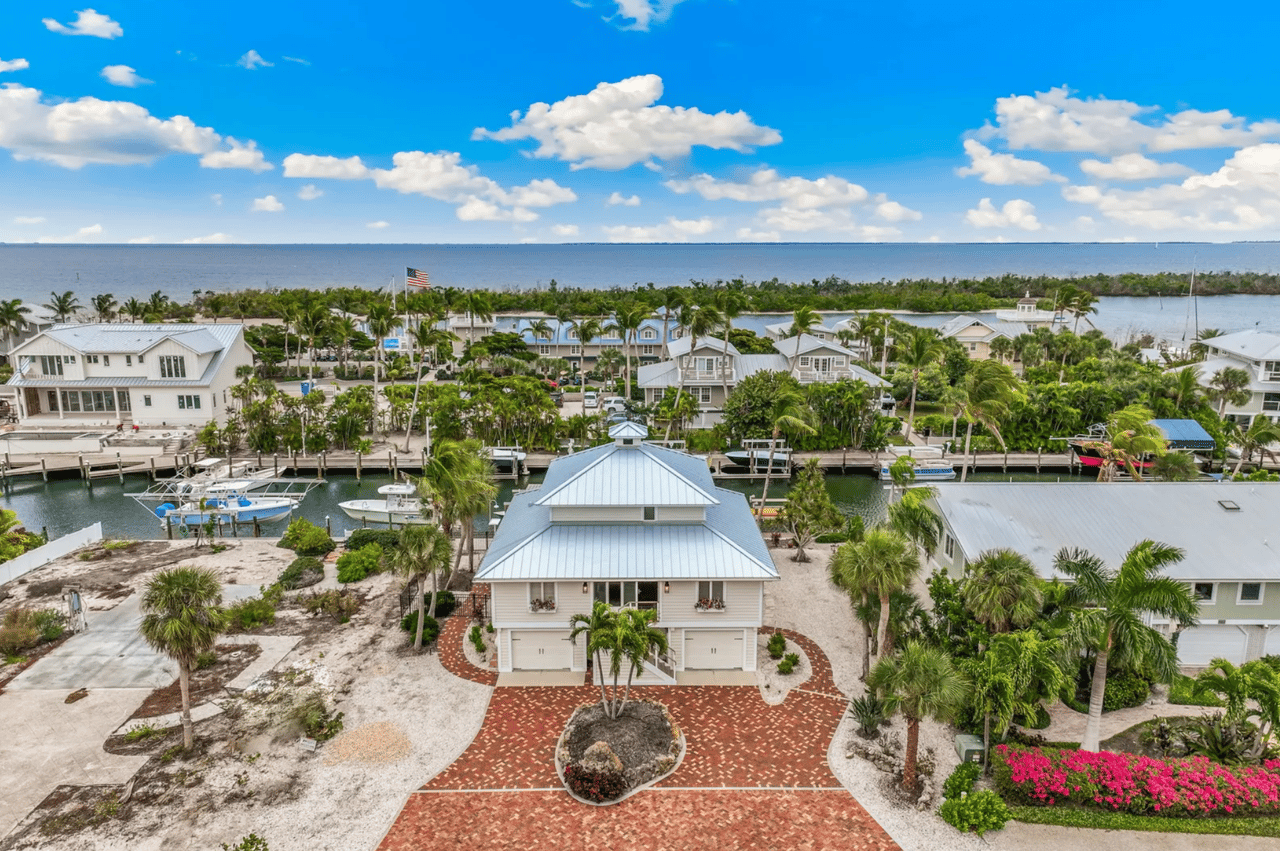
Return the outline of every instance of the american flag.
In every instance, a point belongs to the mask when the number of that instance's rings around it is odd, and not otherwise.
[[[413,286],[431,289],[428,273],[407,266],[406,275],[406,285]]]

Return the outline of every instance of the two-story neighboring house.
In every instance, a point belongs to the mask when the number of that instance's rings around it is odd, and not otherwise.
[[[657,403],[669,388],[683,387],[699,402],[700,416],[691,425],[695,428],[710,428],[720,421],[727,397],[739,382],[756,372],[771,371],[790,373],[803,384],[834,382],[841,379],[861,380],[875,389],[892,386],[889,382],[858,365],[854,353],[834,342],[803,334],[773,342],[776,354],[741,354],[735,346],[713,337],[698,338],[696,348],[691,338],[683,338],[670,343],[671,359],[653,364],[642,365],[637,372],[637,386],[644,390],[646,403]]]
[[[1027,322],[996,319],[988,315],[962,314],[948,321],[938,328],[939,336],[944,339],[951,338],[958,342],[971,360],[985,360],[992,357],[992,342],[1001,338],[1011,340],[1032,330],[1032,326]]]
[[[1206,359],[1196,366],[1201,384],[1207,388],[1215,373],[1224,368],[1244,369],[1250,376],[1250,399],[1246,404],[1237,406],[1228,401],[1223,416],[1247,427],[1256,416],[1262,415],[1274,421],[1280,420],[1280,334],[1255,330],[1247,330],[1204,340],[1207,352]]]
[[[1133,545],[1147,539],[1182,548],[1185,558],[1165,569],[1165,574],[1188,585],[1200,601],[1199,625],[1180,631],[1177,643],[1179,659],[1185,666],[1203,666],[1219,656],[1237,664],[1269,654],[1280,654],[1280,541],[1275,541],[1280,510],[1280,486],[1199,482],[1072,483],[950,483],[938,490],[935,500],[944,524],[942,543],[930,563],[956,577],[986,550],[1007,547],[1029,558],[1042,578],[1053,579],[1055,555],[1063,548],[1082,548],[1115,570]],[[1157,618],[1149,622],[1168,631],[1167,621]]]
[[[18,419],[34,425],[64,421],[80,424],[201,425],[211,420],[224,420],[230,401],[226,392],[236,381],[236,368],[253,364],[253,356],[244,339],[244,327],[239,324],[101,324],[58,324],[14,349],[12,356],[17,368],[8,385],[17,389]]]
[[[596,362],[603,351],[609,349],[626,350],[620,331],[610,329],[611,319],[601,321],[604,331],[584,346],[572,322],[561,323],[555,319],[545,319],[550,331],[544,334],[537,334],[531,329],[538,319],[520,318],[510,330],[519,333],[531,351],[541,357],[564,359],[572,364],[577,364],[580,370],[589,370]],[[663,357],[663,321],[659,318],[650,318],[643,321],[630,342],[632,365],[653,362]],[[666,332],[668,341],[676,340],[680,332],[673,323],[669,323]],[[503,326],[496,330],[509,330]]]
[[[763,621],[764,583],[780,579],[743,495],[715,487],[705,462],[681,452],[644,443],[646,428],[628,421],[610,429],[611,443],[552,461],[542,486],[515,494],[474,580],[489,583],[499,671],[586,670],[585,638],[570,642],[569,618],[576,614],[589,615],[596,600],[617,608],[649,609],[657,613],[655,627],[666,632],[670,649],[666,657],[653,660],[641,682],[677,682],[683,670],[755,670],[756,634]]]

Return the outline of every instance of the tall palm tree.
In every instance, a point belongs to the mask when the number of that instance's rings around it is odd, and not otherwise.
[[[1238,476],[1246,458],[1251,458],[1255,450],[1275,460],[1276,454],[1267,447],[1274,443],[1280,443],[1280,423],[1273,422],[1264,416],[1257,415],[1247,429],[1236,427],[1234,436],[1240,445],[1240,456],[1231,475]]]
[[[909,439],[913,429],[915,404],[920,377],[924,368],[941,360],[945,347],[936,330],[931,328],[915,327],[905,333],[898,338],[896,358],[899,365],[910,370],[912,378],[909,413],[906,434]]]
[[[688,329],[690,344],[684,365],[679,368],[680,379],[674,404],[674,409],[679,411],[681,399],[685,392],[688,381],[688,375],[693,371],[694,355],[700,338],[711,335],[721,324],[721,316],[714,306],[707,304],[700,305],[691,303],[687,303],[680,308],[678,322],[682,326]],[[669,439],[671,427],[674,420],[669,420],[663,440]],[[726,352],[718,359],[723,369],[723,360],[728,357]]]
[[[477,317],[486,323],[493,319],[493,307],[491,295],[485,290],[470,290],[462,294],[458,301],[458,306],[467,312],[469,320],[468,341],[474,344],[475,340],[475,324]]]
[[[1249,390],[1251,379],[1250,373],[1245,369],[1233,367],[1224,367],[1213,374],[1209,382],[1208,396],[1218,401],[1218,417],[1223,418],[1228,403],[1238,406],[1246,405],[1253,396]]]
[[[880,602],[880,613],[876,635],[876,658],[881,660],[888,652],[888,633],[891,597],[895,592],[908,589],[922,567],[916,546],[902,534],[882,526],[868,530],[861,541],[842,545],[833,556],[830,569],[832,578],[839,587],[850,589],[860,589]]]
[[[157,290],[150,295],[147,302],[147,314],[156,316],[160,321],[165,317],[169,309],[173,303],[171,299],[161,291]]]
[[[190,707],[190,676],[199,654],[212,650],[218,636],[228,625],[227,613],[221,608],[222,592],[217,576],[211,570],[186,567],[178,567],[161,571],[147,583],[141,601],[143,618],[139,629],[143,638],[151,648],[172,658],[178,665],[182,707],[181,714],[184,748],[189,749],[194,745]]]
[[[137,322],[146,316],[146,305],[135,298],[131,297],[122,306],[122,311],[129,316],[132,321]]]
[[[67,322],[81,307],[78,299],[72,291],[68,290],[60,294],[56,292],[51,292],[51,302],[41,305],[53,314],[56,320],[61,323]]]
[[[393,570],[416,583],[417,590],[416,607],[418,617],[414,645],[416,651],[421,649],[426,616],[434,617],[438,595],[438,575],[449,568],[452,546],[449,538],[434,525],[408,525],[401,531],[398,545],[389,553],[389,561]],[[425,612],[426,577],[431,576],[432,595],[430,610]]]
[[[749,296],[740,290],[731,288],[726,288],[719,291],[716,301],[716,305],[721,315],[723,330],[723,336],[722,340],[726,359],[728,358],[729,336],[732,329],[732,322],[750,307],[751,300]],[[729,395],[729,371],[725,369],[722,373],[722,390],[725,400]]]
[[[814,326],[821,323],[821,317],[816,310],[806,305],[802,305],[793,310],[793,322],[787,332],[787,336],[798,336],[802,334],[809,334]]]
[[[605,327],[599,319],[594,317],[582,317],[569,323],[579,343],[579,370],[585,372],[585,363],[587,355],[587,347],[597,338],[605,334]]]
[[[0,332],[4,333],[5,341],[4,354],[8,355],[14,347],[15,338],[22,332],[26,325],[26,316],[30,313],[30,309],[24,305],[21,299],[0,300]]]
[[[1190,347],[1190,354],[1197,359],[1202,360],[1207,356],[1208,348],[1205,341],[1222,336],[1222,331],[1215,328],[1206,328],[1200,330],[1196,336],[1195,340]]]
[[[980,360],[972,363],[961,382],[955,386],[952,396],[956,408],[967,423],[961,481],[966,481],[970,458],[971,441],[974,424],[979,422],[990,431],[1004,447],[1004,441],[999,429],[999,424],[1008,414],[1010,406],[1019,394],[1019,383],[1017,378],[1008,366],[992,360]]]
[[[1090,292],[1077,289],[1066,306],[1067,311],[1074,316],[1073,333],[1078,332],[1078,323],[1082,317],[1091,314],[1097,314],[1097,296]]]
[[[539,318],[530,322],[526,329],[530,333],[533,345],[537,345],[544,340],[549,342],[555,333],[550,323],[547,318]]]
[[[923,550],[927,557],[932,557],[937,549],[943,529],[942,518],[928,505],[928,500],[936,495],[936,489],[931,487],[905,488],[900,500],[891,503],[887,510],[887,522],[890,527],[906,537]],[[908,467],[913,463],[907,458]]]
[[[493,478],[492,464],[482,453],[482,447],[477,440],[452,441],[444,440],[434,444],[422,475],[417,481],[418,492],[422,499],[431,503],[436,513],[442,532],[451,535],[454,524],[460,524],[460,545],[455,555],[454,568],[445,587],[452,583],[465,549],[469,549],[474,555],[474,531],[471,526],[473,516],[486,510],[497,491]]]
[[[383,361],[384,340],[391,332],[395,325],[396,319],[388,305],[384,303],[378,303],[371,306],[367,318],[367,324],[370,336],[375,340],[375,364],[373,380],[373,407],[370,431],[376,431],[377,425],[378,387]]]
[[[1153,672],[1166,683],[1177,673],[1177,651],[1166,637],[1143,621],[1147,613],[1164,616],[1179,627],[1197,624],[1198,604],[1189,585],[1162,574],[1167,567],[1183,560],[1182,549],[1145,539],[1129,550],[1119,569],[1109,569],[1102,560],[1081,549],[1062,549],[1055,558],[1055,570],[1072,580],[1064,601],[1073,614],[1068,634],[1069,642],[1095,653],[1087,726],[1080,749],[1093,752],[1099,749],[1101,715],[1109,662]]]
[[[778,442],[784,431],[811,435],[817,433],[815,428],[810,424],[812,414],[802,391],[797,387],[790,384],[784,384],[779,386],[773,397],[768,403],[768,419],[772,426],[769,454],[766,463],[766,474],[761,499],[758,523],[763,526],[768,495],[773,474],[774,460]]]
[[[339,366],[345,376],[347,365],[347,357],[349,353],[351,341],[360,333],[354,317],[345,313],[337,317],[330,327],[330,333],[338,349]]]
[[[1196,406],[1199,400],[1200,388],[1198,373],[1195,367],[1185,367],[1173,373],[1173,382],[1170,389],[1174,397],[1175,408],[1180,412],[1185,413]]]
[[[116,314],[117,303],[112,294],[108,293],[93,296],[91,299],[91,305],[99,322],[109,322]]]
[[[908,723],[904,757],[903,788],[915,792],[920,720],[927,718],[943,721],[950,720],[962,705],[969,691],[968,681],[956,668],[947,652],[913,640],[908,642],[898,654],[879,659],[867,682],[868,688],[880,693],[892,709],[902,714]]]
[[[1112,414],[1106,423],[1107,437],[1103,440],[1089,442],[1085,445],[1098,451],[1102,458],[1098,476],[1098,482],[1116,481],[1116,474],[1122,466],[1136,480],[1142,480],[1141,462],[1147,457],[1164,455],[1167,441],[1160,429],[1151,423],[1152,412],[1143,405],[1131,405]]]
[[[666,287],[661,292],[661,300],[659,305],[662,309],[663,317],[663,354],[664,358],[670,359],[670,351],[669,347],[670,341],[670,320],[677,310],[683,307],[685,303],[683,291],[675,287]]]
[[[629,300],[618,307],[615,311],[611,327],[619,332],[624,342],[625,366],[625,397],[629,403],[632,397],[632,381],[631,358],[633,347],[641,326],[650,317],[650,311],[646,306],[638,302]]]
[[[319,301],[315,301],[301,307],[297,317],[297,329],[299,333],[299,350],[301,350],[302,338],[306,338],[308,355],[310,362],[308,376],[314,375],[315,365],[315,353],[317,340],[325,334],[331,323],[331,315],[327,307]]]
[[[1027,626],[1041,613],[1042,603],[1041,581],[1029,559],[1013,550],[1005,548],[984,551],[966,569],[967,574],[961,590],[961,599],[976,620],[984,625],[992,634],[1007,633],[1011,628]]]
[[[585,632],[587,636],[587,653],[595,658],[595,675],[600,685],[602,707],[607,718],[618,718],[626,704],[634,676],[643,673],[645,660],[653,653],[666,653],[668,646],[666,631],[651,627],[657,614],[654,610],[624,609],[616,612],[603,601],[595,601],[590,615],[576,614],[570,617],[570,641],[576,641],[577,636]],[[607,695],[605,687],[605,671],[601,664],[605,656],[608,660],[609,674],[612,678],[612,698]],[[625,689],[620,688],[619,681],[624,662],[629,667]]]

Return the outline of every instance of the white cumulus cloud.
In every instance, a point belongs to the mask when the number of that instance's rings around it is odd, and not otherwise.
[[[602,230],[611,242],[689,242],[691,237],[707,235],[716,227],[714,220],[708,217],[691,220],[680,220],[671,215],[665,222],[651,226],[603,226]]]
[[[918,221],[924,217],[919,211],[913,210],[895,201],[883,201],[875,205],[875,216],[889,222]]]
[[[180,244],[223,244],[230,243],[234,240],[230,235],[219,232],[209,235],[182,240]]]
[[[210,196],[215,205],[220,206],[222,205],[223,196],[219,193],[215,193]]]
[[[0,73],[12,71],[23,70],[29,68],[29,63],[24,57],[11,60],[0,60]]]
[[[42,21],[49,31],[66,35],[92,36],[107,39],[113,39],[123,35],[123,30],[120,24],[114,21],[110,17],[97,13],[93,8],[77,11],[77,19],[68,25],[64,24],[52,18],[43,18]]]
[[[370,229],[383,229],[389,227],[390,223],[384,220],[380,220],[367,223],[366,227]]]
[[[749,227],[741,227],[736,232],[736,236],[740,241],[759,242],[778,242],[781,238],[781,234],[777,231],[756,231]]]
[[[624,196],[620,193],[616,191],[611,194],[607,200],[607,205],[619,205],[631,207],[639,206],[641,202],[639,195]]]
[[[224,139],[211,128],[198,126],[189,117],[179,115],[165,120],[151,115],[145,108],[127,101],[106,101],[88,97],[51,104],[43,101],[39,90],[15,84],[0,87],[0,148],[7,148],[17,160],[37,159],[75,170],[88,163],[125,165],[150,163],[168,154],[181,153],[204,156],[218,152]],[[247,165],[221,165],[213,167],[251,167]]]
[[[230,149],[211,152],[201,157],[200,164],[204,168],[223,169],[244,169],[259,173],[273,169],[274,165],[265,161],[263,153],[257,148],[257,144],[252,140],[242,143],[229,135],[225,140]]]
[[[285,177],[296,178],[361,179],[369,176],[369,169],[363,164],[358,156],[342,159],[331,156],[307,155],[295,153],[286,157],[283,162]]]
[[[299,64],[306,66],[310,66],[312,63],[306,59],[294,57],[286,56],[282,56],[283,60]]]
[[[1143,180],[1164,177],[1182,176],[1194,173],[1193,169],[1177,163],[1167,163],[1156,161],[1136,152],[1112,157],[1109,162],[1092,159],[1084,159],[1080,164],[1081,171],[1097,180],[1112,181],[1124,181]]]
[[[236,64],[248,70],[254,70],[260,67],[273,67],[275,63],[265,60],[255,49],[250,49],[237,60]]]
[[[298,198],[305,201],[315,200],[325,193],[313,184],[306,184],[301,188],[297,194]]]
[[[648,31],[651,23],[662,23],[668,20],[673,10],[683,0],[613,0],[616,10],[613,15],[605,17],[606,21],[619,20],[622,29],[644,31]]]
[[[83,227],[71,234],[56,236],[45,236],[38,239],[37,242],[64,243],[72,243],[83,242],[86,238],[100,235],[105,231],[101,223]]]
[[[127,240],[127,244],[153,244],[158,241],[156,236],[152,235],[131,238]]]
[[[755,146],[781,143],[781,134],[771,128],[755,124],[744,111],[708,114],[695,107],[655,106],[664,91],[661,77],[651,74],[628,78],[615,83],[601,83],[589,94],[571,96],[553,104],[533,103],[523,115],[517,110],[511,114],[511,126],[494,131],[476,127],[471,138],[504,141],[531,139],[539,144],[530,154],[537,158],[557,158],[570,163],[573,170],[590,167],[615,170],[651,160],[687,156],[695,145],[749,153]]]
[[[1008,153],[993,153],[991,149],[974,139],[968,139],[964,141],[964,151],[970,158],[972,165],[956,169],[956,174],[961,177],[976,176],[983,182],[994,185],[1022,185],[1035,186],[1050,181],[1066,182],[1066,178],[1056,175],[1045,165],[1036,161],[1018,158]]]
[[[268,195],[262,198],[254,198],[252,206],[252,211],[271,212],[278,212],[285,209],[284,205],[273,195]]]
[[[1019,199],[1009,200],[1000,209],[996,209],[989,198],[982,198],[977,208],[966,211],[965,219],[970,225],[980,228],[1007,228],[1014,227],[1029,231],[1039,230],[1042,226],[1035,214],[1035,207],[1030,202]]]
[[[108,65],[103,68],[100,74],[103,78],[113,85],[124,87],[136,87],[150,84],[154,81],[140,77],[132,67],[125,65]]]
[[[552,232],[558,236],[567,237],[580,236],[580,227],[575,224],[557,224],[552,227]]]
[[[42,216],[16,216],[12,221],[16,224],[27,225],[44,223],[47,219]]]

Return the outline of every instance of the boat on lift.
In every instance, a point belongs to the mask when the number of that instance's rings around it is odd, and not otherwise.
[[[766,471],[772,467],[773,472],[784,472],[790,469],[792,450],[783,442],[779,441],[776,446],[771,446],[772,441],[765,439],[750,439],[742,441],[742,449],[731,450],[724,453],[730,464],[741,467],[745,467],[753,471]]]
[[[209,496],[175,505],[171,503],[162,503],[153,510],[156,516],[166,522],[172,520],[189,525],[202,525],[211,521],[219,525],[232,523],[267,523],[280,520],[294,512],[300,504],[300,498],[284,496],[250,496],[231,491],[224,491],[222,496]]]
[[[497,474],[507,476],[520,474],[527,455],[519,446],[512,447],[489,447],[488,454]]]
[[[358,499],[339,503],[339,507],[352,519],[370,523],[387,524],[393,526],[434,524],[436,520],[432,507],[420,499],[416,487],[407,483],[395,483],[381,486],[377,491],[383,499]]]
[[[878,478],[882,481],[893,481],[892,466],[901,458],[910,458],[912,462],[913,481],[944,481],[954,479],[957,474],[953,463],[943,458],[942,448],[933,446],[892,446],[888,448],[889,458],[881,462]]]

